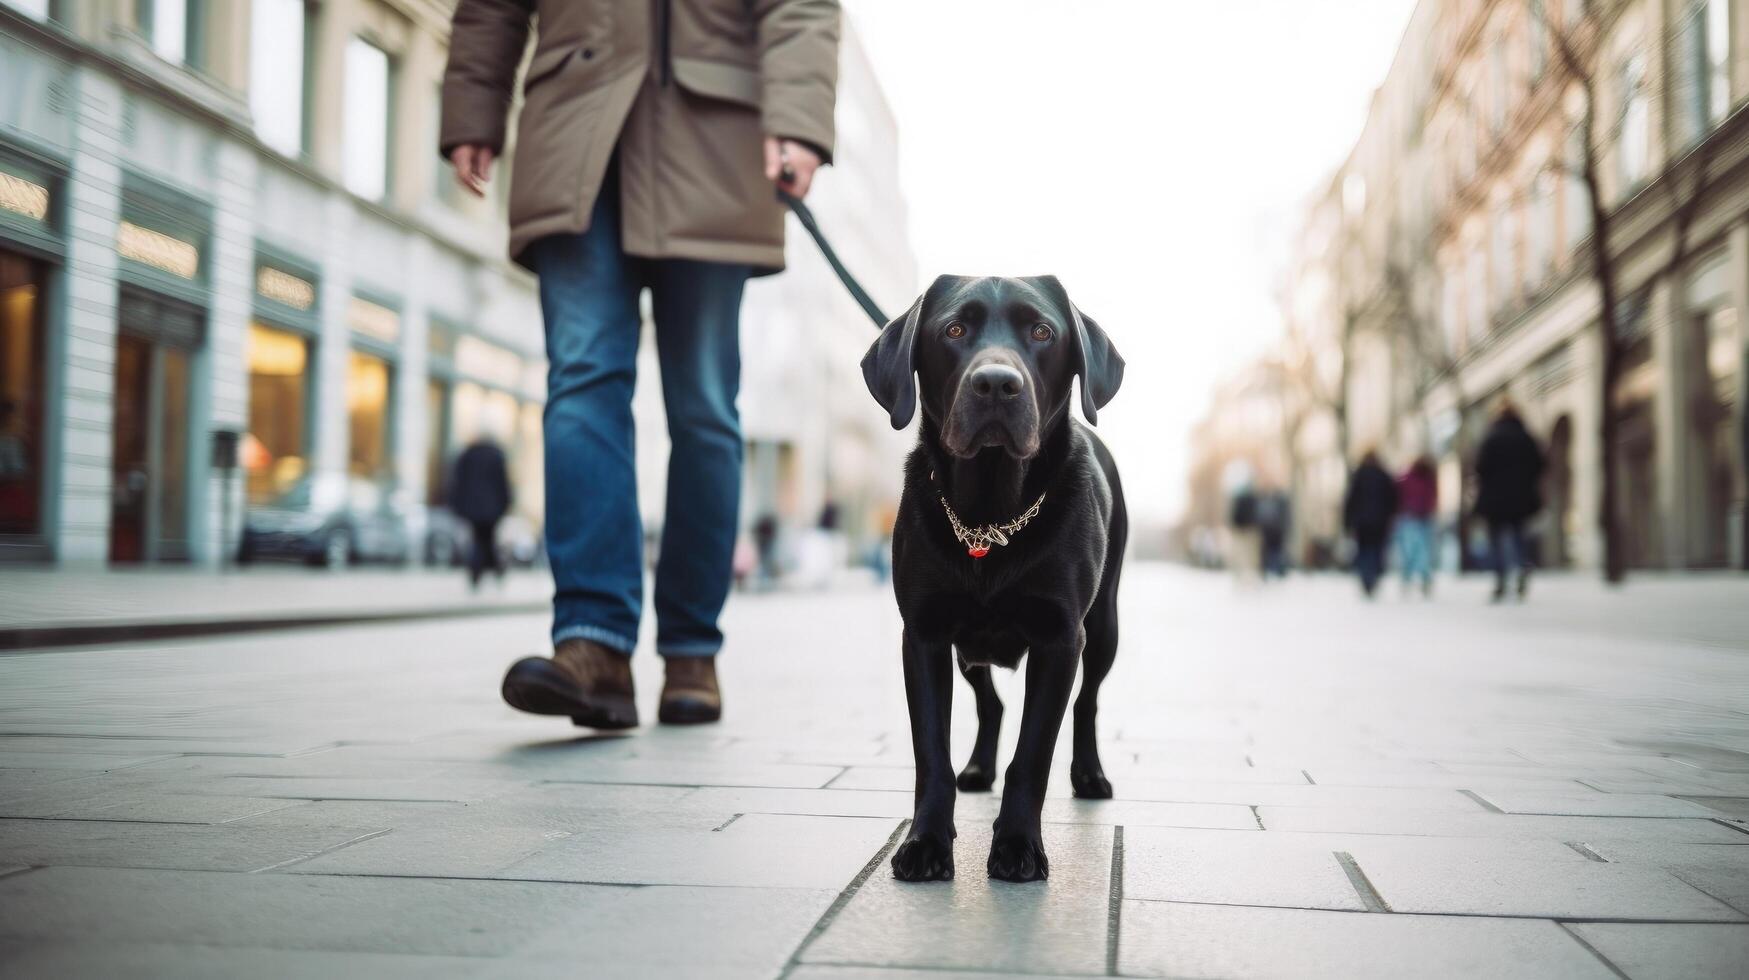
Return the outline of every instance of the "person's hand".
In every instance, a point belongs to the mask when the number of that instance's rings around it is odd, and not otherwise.
[[[494,161],[494,152],[490,147],[477,144],[464,144],[455,147],[450,156],[457,181],[462,187],[477,197],[484,197],[486,185],[490,178],[491,168]]]
[[[764,142],[765,176],[798,199],[806,197],[816,170],[820,167],[822,161],[818,155],[805,144],[792,140],[768,136]],[[791,175],[788,179],[784,179],[786,166]]]

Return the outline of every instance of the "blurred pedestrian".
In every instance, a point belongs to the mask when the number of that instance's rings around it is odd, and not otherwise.
[[[718,621],[732,578],[743,449],[738,412],[740,303],[747,278],[782,270],[785,217],[773,184],[802,197],[833,146],[840,12],[837,0],[699,0],[678,4],[631,0],[461,0],[455,5],[443,94],[440,146],[464,188],[481,196],[503,146],[532,17],[539,29],[524,81],[509,206],[510,252],[538,276],[549,364],[545,427],[547,546],[556,586],[551,658],[528,657],[511,666],[502,693],[513,707],[602,729],[637,725],[629,659],[639,632],[643,591],[631,402],[640,330],[640,293],[650,288],[671,445],[666,516],[655,578],[656,648],[667,666],[658,719],[671,723],[715,722],[722,712],[715,660],[723,641]]]
[[[1238,487],[1232,496],[1229,511],[1229,534],[1228,563],[1239,585],[1249,584],[1257,579],[1260,565],[1262,538],[1258,525],[1258,494],[1248,481]]]
[[[1256,496],[1256,521],[1260,538],[1261,574],[1266,581],[1271,575],[1285,579],[1287,572],[1286,541],[1291,519],[1291,504],[1286,494],[1277,488],[1269,487]]]
[[[1375,451],[1367,450],[1351,476],[1344,504],[1344,526],[1352,536],[1356,548],[1354,562],[1365,596],[1372,597],[1385,568],[1385,547],[1397,508],[1397,488],[1394,480],[1381,464]]]
[[[1438,480],[1436,467],[1432,458],[1424,454],[1414,460],[1397,481],[1398,506],[1395,533],[1398,545],[1403,587],[1406,593],[1418,578],[1424,595],[1431,595],[1433,578],[1435,533],[1434,524],[1438,501]]]
[[[1526,523],[1542,508],[1540,483],[1545,461],[1541,449],[1527,429],[1510,400],[1503,399],[1478,451],[1475,468],[1478,484],[1476,511],[1487,523],[1491,554],[1496,568],[1496,586],[1492,597],[1497,603],[1507,595],[1509,572],[1517,570],[1516,593],[1522,599],[1527,592],[1532,563],[1525,532]]]
[[[455,462],[449,497],[450,509],[470,526],[472,542],[468,562],[469,584],[476,589],[488,565],[501,580],[505,572],[505,564],[497,548],[496,535],[498,524],[509,510],[513,499],[504,451],[489,437],[483,436],[463,450]]]

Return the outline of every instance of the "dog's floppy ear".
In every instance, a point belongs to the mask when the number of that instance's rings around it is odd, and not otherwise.
[[[889,412],[893,429],[902,429],[911,422],[916,410],[915,363],[915,341],[923,312],[951,277],[941,276],[935,280],[905,313],[887,323],[862,360],[861,367],[868,389],[880,405]]]
[[[1121,385],[1125,363],[1105,332],[1096,321],[1082,313],[1068,297],[1065,289],[1055,276],[1038,276],[1026,280],[1057,301],[1067,313],[1077,348],[1077,373],[1080,377],[1081,412],[1089,424],[1097,425],[1097,410],[1110,402]]]

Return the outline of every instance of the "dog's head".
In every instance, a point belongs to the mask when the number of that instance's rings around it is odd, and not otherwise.
[[[1081,378],[1081,410],[1088,423],[1097,423],[1097,411],[1111,400],[1121,383],[1125,363],[1099,325],[1077,309],[1056,277],[976,278],[938,277],[906,313],[889,323],[861,362],[865,381],[896,429],[907,425],[914,415],[920,386],[924,413],[937,427],[944,450],[966,459],[989,447],[1000,447],[1017,458],[1029,458],[1037,452],[1044,435],[1066,413],[1075,377]]]

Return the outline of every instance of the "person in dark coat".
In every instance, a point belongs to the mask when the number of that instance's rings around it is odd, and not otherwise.
[[[1479,449],[1475,464],[1478,487],[1476,511],[1487,523],[1497,579],[1493,599],[1498,602],[1506,595],[1509,570],[1518,570],[1517,593],[1521,599],[1526,593],[1532,563],[1526,546],[1525,525],[1542,507],[1540,483],[1545,461],[1542,451],[1509,401],[1503,401]]]
[[[1344,504],[1344,526],[1353,536],[1356,546],[1355,567],[1366,595],[1371,598],[1384,571],[1384,552],[1398,503],[1396,482],[1380,463],[1376,452],[1368,450],[1351,476]]]
[[[488,563],[500,578],[504,573],[504,566],[496,546],[496,527],[510,508],[512,495],[504,452],[489,438],[481,438],[464,449],[454,464],[450,508],[471,527],[473,541],[468,566],[470,582],[476,589]]]

